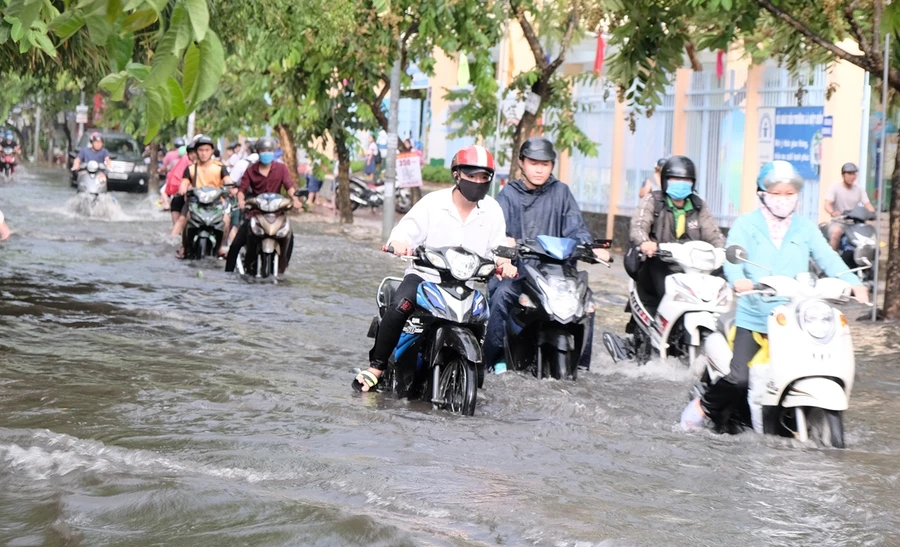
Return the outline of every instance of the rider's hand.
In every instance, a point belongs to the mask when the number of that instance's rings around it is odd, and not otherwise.
[[[840,212],[836,209],[831,212],[831,216],[834,218],[836,218],[842,216],[841,212]]]
[[[393,248],[393,253],[399,257],[412,255],[412,251],[409,244],[399,241],[392,241],[383,247],[383,251],[388,251],[389,248]]]
[[[611,256],[608,250],[599,248],[594,248],[593,253],[596,258],[604,262],[609,262],[610,256]]]
[[[502,260],[497,263],[498,270],[497,275],[497,279],[508,278],[514,278],[518,276],[517,269],[510,260]]]
[[[640,249],[643,254],[649,258],[654,256],[658,248],[658,243],[651,241],[647,241],[640,244]]]
[[[869,304],[869,293],[868,288],[862,285],[852,286],[852,293],[859,303],[864,304]]]
[[[739,293],[749,292],[753,290],[754,284],[752,280],[748,279],[740,279],[734,282],[734,290]]]

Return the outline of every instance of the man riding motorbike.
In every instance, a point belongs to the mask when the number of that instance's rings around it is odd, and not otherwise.
[[[294,187],[289,170],[284,163],[274,161],[275,141],[269,137],[263,137],[256,142],[256,151],[260,160],[246,168],[239,183],[237,196],[239,209],[243,211],[248,197],[252,197],[265,193],[279,193],[283,190],[291,196],[295,209],[302,209],[302,204],[294,194]],[[246,251],[252,262],[256,255],[256,240],[248,237],[250,226],[248,217],[241,225],[228,250],[225,271],[232,272],[236,265],[241,247],[247,246]],[[293,234],[280,255],[284,258],[279,264],[279,273],[283,273],[288,265],[291,255],[293,246]]]
[[[507,236],[514,240],[533,239],[541,235],[574,239],[583,244],[593,243],[593,238],[588,230],[576,201],[568,186],[554,177],[552,171],[557,155],[551,141],[543,137],[531,137],[524,142],[519,151],[519,160],[522,171],[522,179],[511,181],[498,195],[497,201],[504,213]],[[509,315],[509,308],[521,292],[521,281],[517,279],[492,280],[489,284],[490,317],[485,338],[485,365],[496,373],[506,372],[506,363],[502,360],[506,325]],[[590,314],[590,330],[579,366],[589,369],[590,363],[594,314]],[[600,260],[609,261],[609,252],[603,249],[594,249],[594,253]]]
[[[654,191],[642,198],[630,222],[630,241],[633,246],[626,255],[624,265],[627,272],[636,282],[641,300],[650,314],[655,315],[657,307],[665,293],[665,279],[673,271],[671,265],[654,256],[658,249],[658,244],[701,240],[720,248],[724,246],[725,238],[705,203],[695,194],[696,174],[693,162],[685,156],[674,156],[665,162],[660,173],[661,191]],[[625,331],[631,334],[635,326],[633,317]],[[647,258],[641,263],[642,256]]]
[[[81,149],[72,164],[72,171],[77,172],[83,163],[85,164],[90,161],[95,161],[105,165],[107,172],[110,168],[111,160],[109,151],[104,147],[102,139],[99,133],[95,131],[89,136],[90,147]],[[101,173],[100,176],[105,178],[105,174]]]
[[[727,244],[744,247],[748,259],[763,268],[747,263],[724,265],[725,275],[737,293],[750,292],[761,277],[772,275],[794,276],[808,271],[810,258],[814,259],[827,275],[834,277],[846,270],[843,260],[828,244],[814,222],[795,213],[804,180],[789,162],[778,160],[764,165],[757,180],[758,194],[761,204],[757,210],[738,217],[729,232]],[[749,417],[748,395],[749,381],[749,363],[759,349],[761,338],[767,336],[767,318],[780,302],[763,300],[756,296],[739,298],[735,320],[736,329],[730,373],[716,382],[702,397],[692,400],[682,413],[681,424],[685,428],[702,425],[708,415],[718,432],[739,430],[734,423],[746,423]],[[839,277],[852,285],[854,294],[860,302],[868,302],[868,291],[853,273],[844,273]]]
[[[493,249],[507,243],[504,214],[497,202],[487,195],[495,170],[494,157],[484,148],[473,144],[458,151],[451,164],[451,173],[456,183],[454,187],[427,194],[401,219],[390,235],[388,244],[383,247],[398,256],[409,256],[418,245],[430,247],[460,246],[487,258]],[[369,355],[370,367],[356,376],[351,386],[358,391],[369,391],[375,388],[388,363],[389,358],[400,338],[403,328],[416,306],[416,296],[419,285],[426,280],[438,282],[441,277],[410,265],[392,300],[397,304],[386,311],[378,330],[374,346]],[[515,277],[517,270],[508,259],[497,258],[496,262],[500,270],[499,277]]]
[[[197,156],[197,161],[187,166],[182,173],[182,180],[179,192],[180,196],[186,196],[189,189],[210,186],[221,188],[232,182],[227,169],[221,162],[214,159],[215,146],[214,142],[209,136],[200,135],[194,139],[193,145]],[[184,234],[187,218],[185,213],[176,225],[177,232]],[[226,214],[224,218],[224,234],[228,234],[230,225],[230,215]],[[184,258],[185,245],[176,256],[180,258]],[[224,258],[225,252],[220,246],[219,256]],[[227,200],[223,197],[223,203]]]
[[[851,210],[861,204],[867,210],[874,213],[875,209],[870,200],[865,188],[857,184],[858,169],[854,163],[845,163],[841,169],[842,183],[831,187],[825,199],[824,206],[825,210],[834,220],[830,224],[828,229],[830,244],[835,251],[840,250],[841,239],[845,232],[846,224],[842,218],[845,211]]]

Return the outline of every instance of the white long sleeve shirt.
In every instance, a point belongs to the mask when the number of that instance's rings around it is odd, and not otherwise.
[[[426,194],[396,225],[390,235],[389,241],[398,241],[406,243],[412,248],[422,245],[429,247],[438,247],[459,246],[488,259],[492,258],[492,249],[506,244],[506,228],[504,214],[497,201],[488,196],[481,200],[464,221],[452,200],[453,187]],[[414,273],[428,281],[438,282],[441,278],[430,270],[425,270],[411,266],[405,273]]]

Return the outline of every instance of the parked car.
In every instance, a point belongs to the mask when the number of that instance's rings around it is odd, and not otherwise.
[[[148,191],[148,167],[144,162],[141,152],[142,148],[133,137],[125,133],[103,130],[87,130],[81,138],[75,151],[70,151],[67,165],[70,169],[79,149],[90,147],[89,135],[94,132],[100,133],[104,146],[110,153],[111,164],[107,174],[107,186],[109,190],[144,192]],[[71,181],[72,187],[77,185],[76,176],[74,172]]]

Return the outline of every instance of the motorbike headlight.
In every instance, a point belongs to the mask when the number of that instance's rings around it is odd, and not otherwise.
[[[552,279],[549,284],[538,277],[538,284],[546,296],[547,300],[548,306],[553,313],[562,319],[567,319],[575,315],[579,305],[579,301],[576,282],[570,279]]]
[[[435,267],[441,269],[447,269],[447,265],[443,258],[438,254],[434,252],[430,251],[426,251],[425,256],[429,263]]]
[[[253,234],[257,236],[264,236],[264,231],[255,218],[251,220],[250,227]]]
[[[286,237],[290,231],[290,226],[289,222],[285,222],[284,226],[279,229],[276,233],[276,237],[280,238],[282,237]]]
[[[452,249],[448,249],[445,253],[451,274],[455,278],[462,281],[472,278],[478,268],[480,262],[477,256],[468,252],[463,252]]]
[[[833,333],[835,326],[834,311],[829,305],[821,301],[812,301],[799,308],[798,311],[801,327],[811,336],[820,340],[830,337]]]

